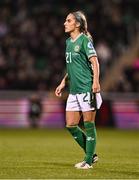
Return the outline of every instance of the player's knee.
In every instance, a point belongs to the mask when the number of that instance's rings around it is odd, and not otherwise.
[[[90,122],[94,122],[95,120],[96,115],[96,111],[90,111],[88,112],[83,112],[83,116],[84,122],[88,122],[86,121]]]
[[[84,122],[95,122],[95,119],[84,119]]]

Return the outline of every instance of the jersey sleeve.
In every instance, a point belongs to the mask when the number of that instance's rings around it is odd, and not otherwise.
[[[96,58],[97,54],[93,45],[93,44],[92,40],[86,37],[87,38],[84,38],[83,44],[85,52],[89,60],[90,57],[95,56]]]

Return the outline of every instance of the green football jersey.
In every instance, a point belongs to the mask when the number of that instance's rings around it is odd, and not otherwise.
[[[89,60],[89,58],[93,56],[97,56],[96,52],[93,46],[93,44],[90,38],[84,34],[82,32],[74,41],[70,38],[69,37],[66,41],[66,61],[67,71],[69,83],[69,89],[71,94],[75,94],[82,93],[91,92],[93,80],[93,72],[92,68],[91,63]]]

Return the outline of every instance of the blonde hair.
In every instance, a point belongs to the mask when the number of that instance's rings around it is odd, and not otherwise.
[[[81,11],[77,11],[70,13],[73,14],[74,18],[75,16],[76,21],[80,23],[80,27],[79,28],[80,32],[82,32],[90,38],[92,39],[92,37],[90,33],[89,34],[88,29],[87,20],[85,14]]]

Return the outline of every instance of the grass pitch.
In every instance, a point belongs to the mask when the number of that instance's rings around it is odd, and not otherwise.
[[[0,129],[0,179],[56,179],[101,179],[99,178],[108,179],[135,179],[139,178],[139,131],[131,131],[108,129],[98,129],[98,133],[97,152],[99,156],[99,162],[95,164],[93,169],[85,170],[79,170],[74,168],[74,164],[82,160],[84,155],[82,151],[66,130],[58,130],[38,129],[34,130],[26,129]]]

